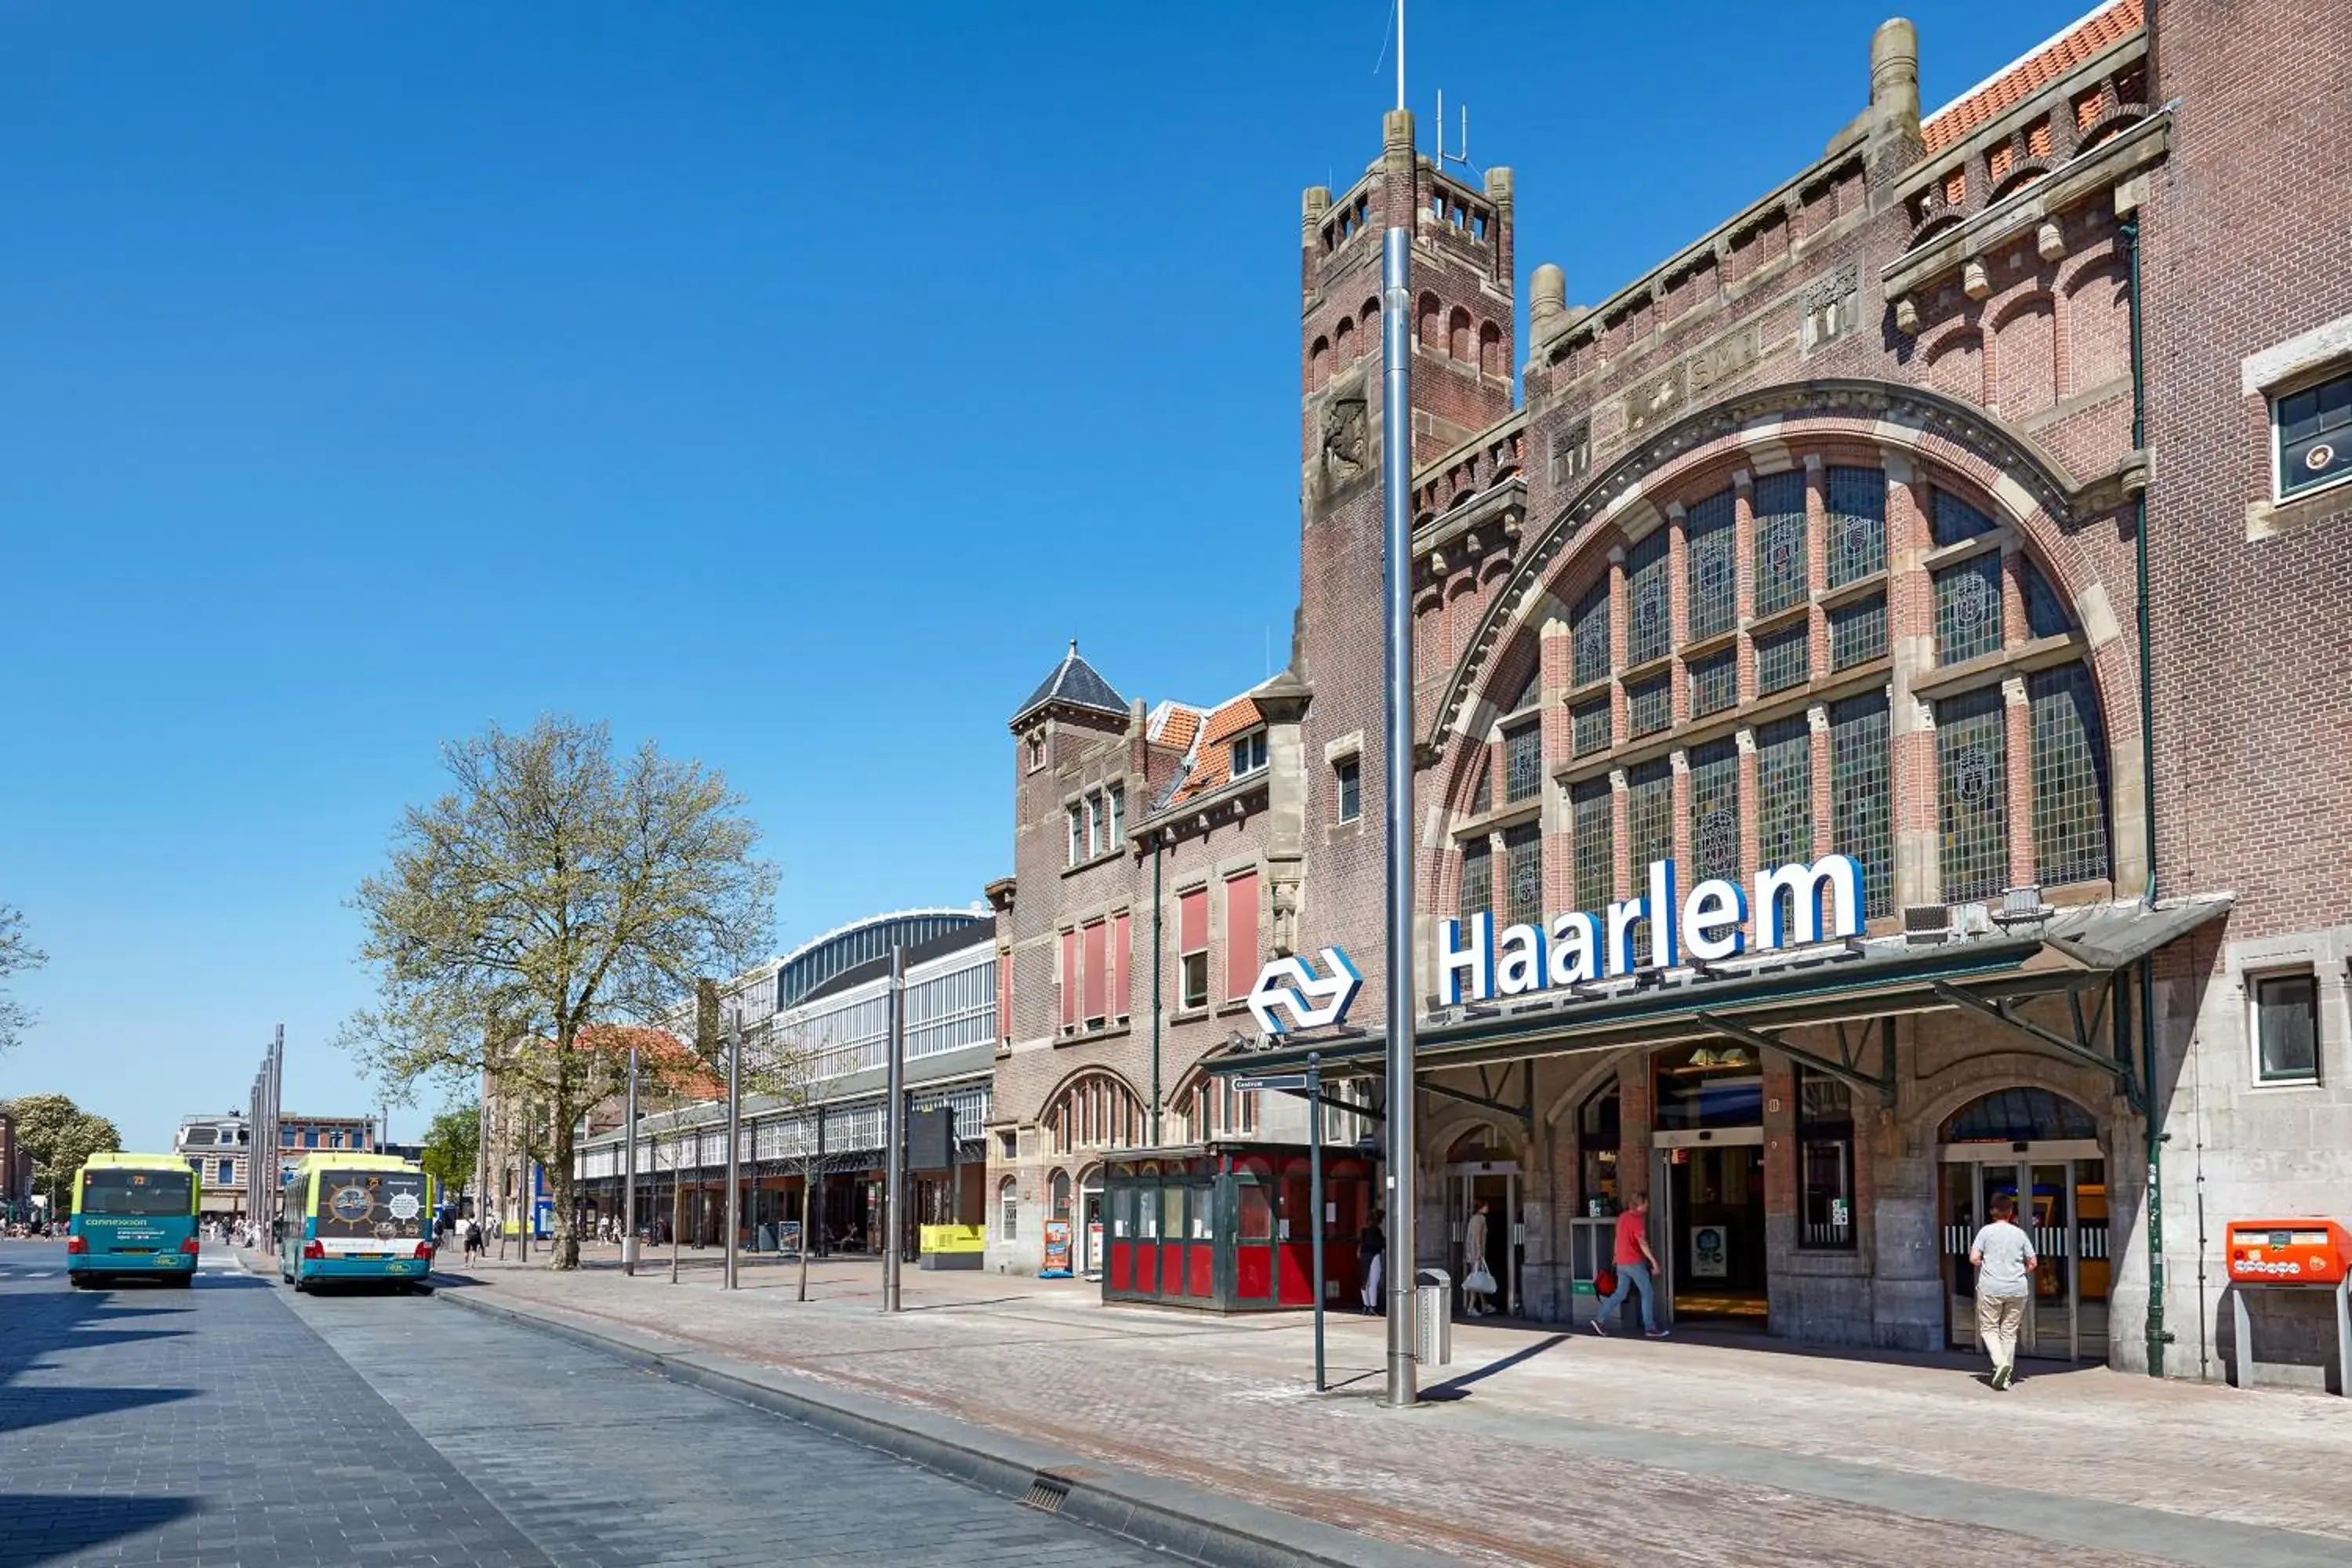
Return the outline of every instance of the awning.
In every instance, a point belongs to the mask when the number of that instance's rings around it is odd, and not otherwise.
[[[1749,1038],[1833,1073],[1890,1091],[1891,1084],[1859,1061],[1859,1041],[1834,1064],[1771,1037],[1777,1029],[1843,1025],[1909,1013],[1964,1009],[1980,1012],[2080,1058],[2097,1059],[2090,1017],[2077,1005],[2075,1038],[2064,1041],[2011,1014],[2014,1003],[2036,995],[2095,994],[2118,971],[2226,912],[2232,900],[2225,896],[2147,907],[2135,903],[2084,906],[2005,931],[1916,947],[1897,940],[1803,949],[1760,958],[1747,968],[1652,972],[1643,978],[1465,1008],[1426,1020],[1417,1031],[1416,1065],[1421,1072],[1489,1066],[1538,1057],[1731,1037]],[[1301,1071],[1312,1054],[1326,1079],[1381,1077],[1386,1044],[1378,1033],[1282,1037],[1267,1048],[1234,1048],[1209,1059],[1204,1069],[1220,1077]]]

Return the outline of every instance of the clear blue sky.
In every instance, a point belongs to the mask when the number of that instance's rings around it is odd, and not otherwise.
[[[747,797],[782,869],[778,949],[864,912],[971,899],[1010,865],[1008,714],[1074,637],[1123,693],[1211,701],[1260,679],[1283,655],[1296,592],[1297,198],[1374,158],[1391,88],[1381,0],[1238,5],[0,5],[0,898],[22,906],[52,964],[19,987],[44,1022],[0,1070],[0,1095],[58,1089],[117,1120],[133,1146],[164,1145],[182,1112],[239,1106],[272,1024],[287,1024],[291,1107],[357,1111],[371,1099],[328,1038],[368,990],[344,898],[380,858],[402,805],[437,790],[440,739],[565,710],[720,766]],[[1689,0],[1674,7],[1412,0],[1412,97],[1470,104],[1473,162],[1517,167],[1520,268],[1561,264],[1571,300],[1595,301],[1801,166],[1866,100],[1868,37],[1888,0]],[[1930,108],[2061,27],[2090,0],[1916,4]]]

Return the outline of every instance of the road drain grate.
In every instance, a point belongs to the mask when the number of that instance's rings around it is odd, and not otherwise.
[[[1031,1488],[1023,1500],[1023,1506],[1049,1513],[1059,1514],[1071,1489],[1066,1480],[1041,1474],[1034,1479]]]

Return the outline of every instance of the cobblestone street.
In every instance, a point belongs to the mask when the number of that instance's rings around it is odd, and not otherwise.
[[[1455,1325],[1455,1364],[1424,1383],[1432,1403],[1402,1416],[1375,1407],[1381,1325],[1350,1316],[1331,1320],[1332,1398],[1311,1396],[1307,1318],[1234,1319],[1100,1305],[1087,1284],[908,1271],[904,1316],[877,1315],[875,1262],[835,1258],[815,1266],[812,1302],[794,1303],[790,1265],[749,1261],[742,1292],[720,1291],[715,1254],[689,1254],[675,1288],[662,1257],[626,1279],[605,1251],[572,1277],[510,1262],[477,1268],[481,1299],[775,1366],[835,1386],[911,1402],[1137,1469],[1178,1477],[1384,1538],[1482,1563],[1757,1562],[2007,1563],[2028,1552],[2043,1562],[2315,1564],[2352,1561],[2352,1513],[2339,1483],[2352,1455],[2352,1411],[2335,1398],[2185,1384],[2042,1363],[2005,1396],[1982,1386],[1975,1363],[1957,1358],[1854,1359],[1729,1336],[1640,1342],[1526,1328]]]
[[[11,1241],[0,1258],[0,1565],[167,1563],[276,1568],[355,1563],[536,1568],[661,1563],[1129,1564],[1168,1558],[758,1410],[625,1367],[593,1351],[409,1296],[299,1297],[211,1252],[194,1289],[69,1290],[60,1246]]]

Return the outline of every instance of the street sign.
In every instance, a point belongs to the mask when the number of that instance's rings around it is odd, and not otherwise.
[[[1235,1092],[1249,1093],[1269,1090],[1304,1089],[1308,1088],[1308,1076],[1303,1073],[1251,1077],[1235,1077],[1231,1082]]]

